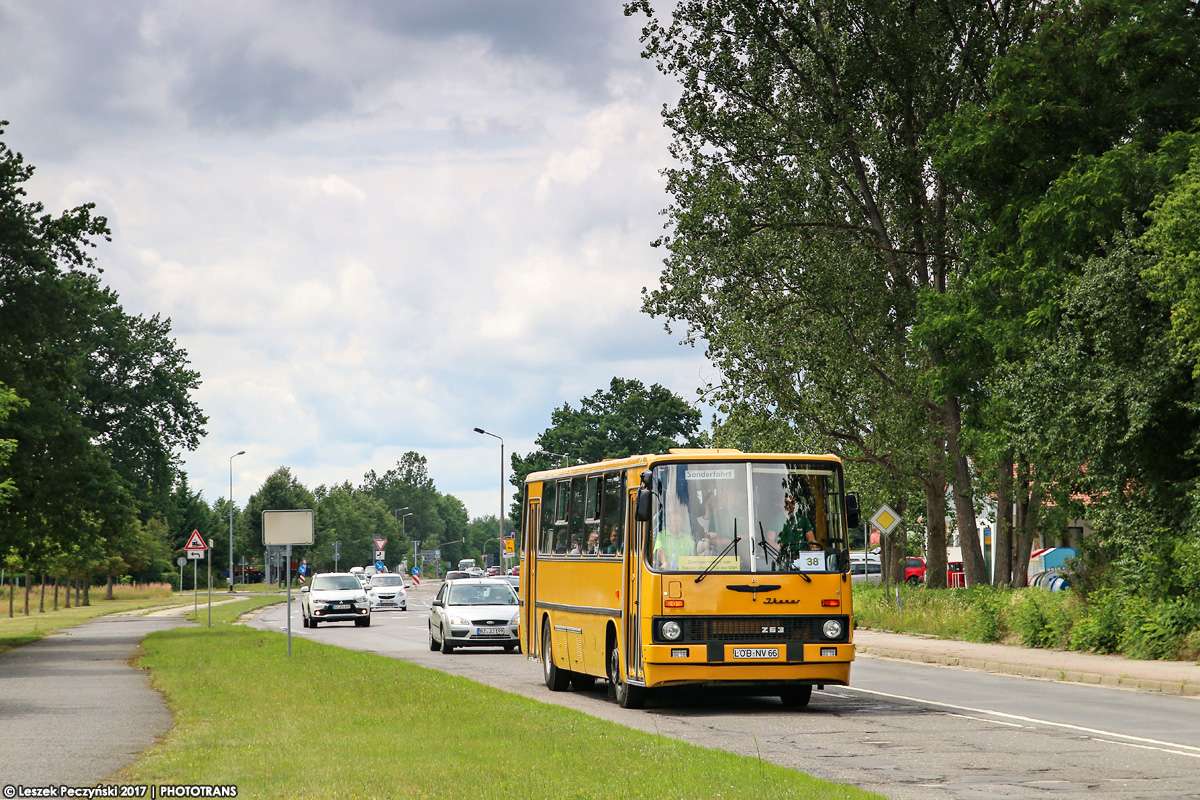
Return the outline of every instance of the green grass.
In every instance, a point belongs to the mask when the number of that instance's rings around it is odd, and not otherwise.
[[[33,642],[57,631],[72,627],[95,617],[109,614],[171,606],[182,606],[185,602],[183,596],[167,593],[155,593],[149,596],[123,596],[119,594],[111,601],[103,599],[104,589],[100,588],[91,591],[91,605],[64,608],[62,595],[58,611],[50,610],[51,596],[47,595],[47,610],[43,613],[37,612],[37,594],[30,595],[30,614],[26,617],[23,612],[23,595],[20,591],[14,599],[14,617],[8,617],[8,595],[4,593],[2,609],[3,615],[0,619],[0,652]]]
[[[214,627],[180,628],[149,635],[138,666],[150,669],[155,685],[167,695],[177,723],[162,743],[111,779],[118,783],[236,784],[240,797],[356,798],[749,798],[879,798],[876,794],[830,783],[766,762],[648,734],[397,660],[293,638],[291,659],[287,658],[285,635],[216,622],[219,607],[226,617],[245,609],[242,603],[213,608]],[[796,728],[821,725],[797,713]]]

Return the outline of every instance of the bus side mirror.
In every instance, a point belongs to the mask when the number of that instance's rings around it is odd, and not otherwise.
[[[847,525],[849,529],[855,529],[861,526],[861,520],[857,493],[849,491],[846,495]]]
[[[646,488],[642,488],[638,490],[636,498],[635,519],[638,522],[648,522],[651,518],[651,508],[652,492]]]

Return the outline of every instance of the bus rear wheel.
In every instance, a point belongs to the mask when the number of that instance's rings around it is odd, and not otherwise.
[[[609,679],[614,689],[615,697],[620,707],[630,709],[641,709],[645,703],[647,691],[645,687],[631,685],[621,679],[621,669],[619,648],[614,645],[610,650],[608,664]]]
[[[784,706],[790,708],[802,708],[808,706],[811,698],[813,688],[811,684],[802,686],[791,687],[783,690],[780,695],[781,700]]]
[[[543,662],[544,677],[547,688],[557,692],[566,691],[572,674],[568,671],[559,669],[554,663],[553,658],[551,627],[548,618],[543,625],[541,657]]]

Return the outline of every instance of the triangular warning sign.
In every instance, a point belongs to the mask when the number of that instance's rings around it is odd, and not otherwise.
[[[194,530],[191,535],[184,549],[191,550],[207,550],[208,548],[204,540],[199,533],[198,530]]]

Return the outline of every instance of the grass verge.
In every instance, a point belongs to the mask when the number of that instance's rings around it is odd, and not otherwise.
[[[287,659],[284,635],[216,622],[217,606],[212,627],[174,629],[147,636],[139,665],[151,671],[155,685],[168,696],[177,723],[165,740],[111,780],[120,783],[235,784],[240,797],[346,798],[636,798],[880,798],[874,793],[830,783],[766,762],[656,736],[393,659],[293,638],[293,656]],[[240,603],[219,607],[229,619],[241,611]]]
[[[18,611],[12,618],[8,617],[6,607],[4,616],[0,618],[0,653],[21,645],[31,643],[57,631],[72,627],[95,617],[109,614],[172,606],[182,606],[185,602],[182,596],[171,597],[147,597],[106,600],[93,598],[89,606],[77,606],[67,609],[60,606],[59,610],[40,613],[33,609],[28,617]]]

